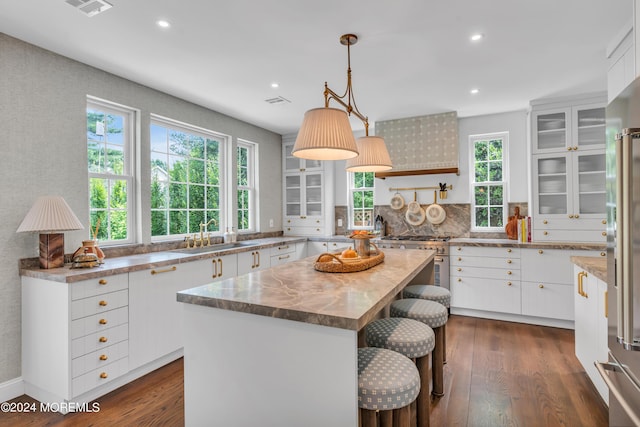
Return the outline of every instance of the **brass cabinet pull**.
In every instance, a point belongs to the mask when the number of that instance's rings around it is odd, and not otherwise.
[[[569,146],[568,148],[567,146],[567,150],[569,151],[572,151],[573,149],[573,148]]]
[[[212,276],[212,278],[216,278],[218,276],[217,271],[218,270],[217,267],[216,259],[212,259],[212,263],[214,267],[214,272]]]
[[[154,269],[150,271],[151,275],[155,275],[157,274],[169,272],[176,271],[177,269],[176,265],[171,267],[166,269],[156,270]]]
[[[287,231],[291,231],[291,228],[289,227],[288,226]]]
[[[287,220],[287,223],[291,223],[291,220]]]
[[[545,235],[548,235],[548,233],[549,232],[545,231],[544,230],[543,235],[547,236]]]
[[[100,378],[102,379],[106,379],[108,377],[107,373],[103,372],[100,374]]]
[[[602,224],[605,225],[607,224],[607,221],[606,220],[602,220]]]
[[[106,306],[107,306],[108,303],[106,302],[108,301],[102,300],[100,302],[99,300],[99,305],[103,307]]]
[[[571,219],[574,218],[574,215],[571,214],[567,216]]]
[[[315,222],[319,224],[320,222],[320,220],[318,220]]]
[[[458,278],[457,281],[460,282],[463,280],[460,278]]]
[[[457,250],[460,251],[463,249],[460,247],[458,247]]]
[[[600,256],[606,256],[606,252],[602,252],[601,251]]]
[[[579,150],[578,149],[578,146],[574,146],[573,149],[575,151]]]
[[[223,274],[223,263],[222,259],[219,258],[218,260],[219,270],[218,277],[221,277]]]
[[[579,214],[575,214],[574,218],[577,219],[579,218]]]
[[[281,256],[277,258],[280,260],[286,259],[290,258],[290,255],[284,255],[286,256]]]
[[[539,284],[539,288],[542,289],[544,288],[544,285],[543,284]]]
[[[544,251],[540,249],[539,251],[538,249],[538,253],[540,254],[543,254]]]
[[[100,279],[98,283],[100,284],[98,285],[106,285],[108,283],[106,279]]]
[[[105,343],[109,340],[105,337],[103,336],[99,338],[99,342],[104,343]]]
[[[604,232],[602,232],[602,236],[605,236],[605,238],[607,234],[606,231]]]
[[[284,250],[289,248],[289,245],[285,245],[287,246],[280,246],[279,245],[278,250]]]
[[[605,318],[608,318],[608,291],[605,291],[604,294],[604,312]]]
[[[584,286],[583,281],[584,277],[587,277],[588,275],[585,271],[578,273],[578,294],[586,298],[588,298],[588,294],[584,291],[583,286]]]
[[[255,256],[255,252],[253,252],[251,253],[252,257],[252,264],[251,268],[255,268],[256,267],[256,263],[255,260],[256,260]]]
[[[108,359],[107,355],[103,354],[99,357],[99,360],[104,361],[106,361]]]
[[[508,264],[511,264],[512,262],[511,258],[510,260],[509,258],[507,261]]]
[[[108,324],[107,323],[107,320],[105,319],[100,319],[99,322],[99,324],[104,325]]]
[[[548,224],[548,221],[547,220],[543,220],[543,224]]]
[[[461,261],[463,259],[460,257],[458,257],[458,261]]]
[[[260,252],[258,251],[256,251],[257,261],[256,267],[259,267],[260,265]]]
[[[462,271],[462,268],[458,267],[457,270],[457,271],[461,272],[459,271]]]
[[[507,252],[510,253],[512,252],[512,249],[507,249]]]
[[[512,275],[512,271],[507,271],[507,275]]]
[[[512,282],[507,282],[507,286],[512,286]]]

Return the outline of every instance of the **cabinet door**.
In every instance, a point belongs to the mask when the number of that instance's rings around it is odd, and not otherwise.
[[[217,281],[236,276],[238,272],[238,258],[236,254],[226,255],[217,257],[210,260],[211,265],[212,269],[212,281]]]
[[[309,217],[323,217],[323,172],[314,172],[312,173],[304,173],[302,176],[304,180],[304,211],[303,215]]]
[[[601,104],[592,104],[573,108],[573,114],[572,118],[574,125],[574,135],[572,147],[573,151],[594,150],[599,150],[605,147],[605,107]]]
[[[521,314],[521,298],[520,281],[515,281],[487,279],[471,277],[453,277],[451,283],[451,303],[452,307],[487,311],[517,314]]]
[[[300,172],[310,170],[317,170],[322,169],[322,162],[318,160],[307,160],[295,157],[292,153],[294,143],[284,143],[283,146],[283,167],[285,172],[294,172],[298,171]]]
[[[576,266],[574,268],[574,296],[575,318],[575,348],[576,356],[588,373],[593,365],[593,341],[598,339],[595,336],[596,325],[595,320],[596,308],[594,303],[597,298],[597,294],[590,289],[588,278],[584,276],[585,272],[580,268]]]
[[[574,153],[572,157],[575,183],[573,194],[573,208],[572,212],[574,219],[585,218],[604,218],[606,211],[606,204],[605,175],[606,171],[605,162],[605,151],[601,149],[596,151],[578,152]]]
[[[570,205],[572,185],[571,178],[572,167],[571,158],[569,153],[562,154],[547,154],[534,157],[533,166],[533,181],[534,187],[533,192],[536,199],[536,206],[537,212],[541,217],[558,216],[567,217],[571,209]]]
[[[532,112],[533,153],[544,153],[564,151],[570,146],[571,136],[571,128],[569,123],[571,119],[571,108],[558,109]]]
[[[237,255],[237,276],[271,267],[269,250],[251,250],[253,251],[242,252]]]
[[[318,255],[325,252],[328,252],[328,243],[325,241],[308,241],[307,244],[307,256],[313,256]]]
[[[574,320],[574,312],[573,289],[572,285],[551,283],[527,282],[522,281],[522,314],[532,316],[555,319],[570,320]]]
[[[285,216],[299,216],[303,215],[302,198],[302,188],[301,184],[302,174],[288,174],[284,176],[285,192]]]
[[[523,281],[543,283],[573,284],[572,265],[570,261],[571,251],[555,249],[521,249],[521,276]]]

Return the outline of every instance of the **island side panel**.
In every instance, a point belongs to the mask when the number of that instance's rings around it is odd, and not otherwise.
[[[186,426],[218,425],[295,426],[316,427],[357,425],[357,331],[342,329],[183,303],[185,336],[184,358],[185,420]]]

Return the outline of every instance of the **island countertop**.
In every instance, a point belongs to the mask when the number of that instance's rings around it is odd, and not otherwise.
[[[434,259],[435,251],[411,251],[396,249],[386,249],[384,262],[365,271],[350,273],[329,273],[316,271],[313,266],[317,257],[311,257],[263,270],[178,292],[176,299],[180,302],[302,322],[358,331],[369,322],[414,278]]]

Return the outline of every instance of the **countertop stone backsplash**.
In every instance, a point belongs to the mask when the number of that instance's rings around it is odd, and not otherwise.
[[[447,214],[444,222],[438,225],[433,225],[426,220],[419,226],[412,226],[405,221],[406,206],[396,211],[387,205],[374,206],[374,217],[380,215],[386,222],[386,235],[429,235],[443,237],[499,238],[506,238],[506,232],[470,232],[471,218],[470,204],[441,204]],[[348,233],[348,206],[336,206],[335,211],[336,227],[335,234],[342,235]],[[513,215],[515,206],[519,206],[521,215],[525,216],[529,213],[526,201],[516,203],[509,203],[509,212],[508,216]],[[338,219],[342,219],[342,227],[337,227]],[[429,205],[422,205],[424,209]]]

